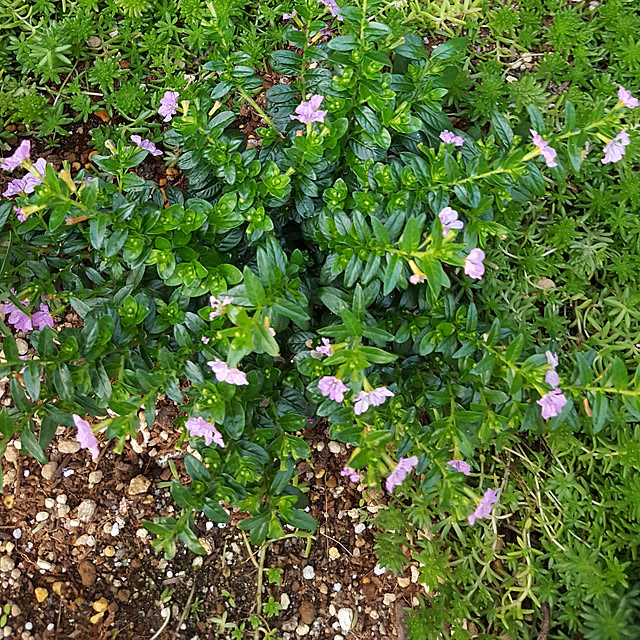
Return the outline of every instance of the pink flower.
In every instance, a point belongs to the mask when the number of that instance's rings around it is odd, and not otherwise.
[[[24,311],[15,306],[11,301],[5,301],[0,308],[3,313],[8,314],[7,321],[19,331],[28,332],[33,329],[32,320]],[[23,306],[28,307],[29,303],[26,301],[22,301]],[[11,290],[15,295],[15,290]]]
[[[415,455],[408,458],[400,458],[394,470],[386,480],[385,486],[388,492],[393,493],[396,486],[400,486],[408,475],[418,464],[418,459]]]
[[[209,344],[210,340],[211,339],[205,336],[202,336],[201,338],[201,342],[206,345],[207,344]]]
[[[443,228],[442,235],[444,237],[452,230],[461,230],[464,226],[463,222],[458,219],[458,212],[447,206],[442,209],[438,215]]]
[[[21,208],[14,206],[13,208],[16,213],[16,216],[19,222],[23,222],[26,220],[26,216],[22,213],[22,208]]]
[[[29,140],[23,140],[14,152],[12,156],[5,158],[1,166],[2,169],[6,171],[12,171],[21,166],[24,160],[28,160],[30,156],[30,150],[31,144]]]
[[[558,356],[549,350],[548,349],[545,353],[546,359],[547,359],[547,363],[554,369],[558,366],[559,362]]]
[[[328,7],[332,16],[336,17],[338,20],[342,21],[343,17],[340,13],[340,8],[334,0],[319,0],[320,3]]]
[[[34,313],[32,317],[33,323],[36,329],[41,330],[46,326],[54,328],[54,322],[52,317],[46,304],[41,303],[39,306],[39,311]]]
[[[379,387],[369,392],[362,391],[357,394],[354,405],[354,413],[357,415],[364,413],[368,408],[372,406],[376,407],[382,405],[388,397],[393,397],[395,394],[385,387]]]
[[[455,144],[456,148],[462,146],[464,142],[463,138],[454,134],[448,130],[443,130],[439,135],[440,139],[446,144]]]
[[[2,195],[6,197],[17,195],[21,192],[28,194],[32,193],[37,185],[41,184],[46,174],[46,160],[41,158],[36,161],[33,167],[39,175],[40,177],[28,172],[23,178],[12,180],[5,191]]]
[[[344,399],[344,393],[348,391],[348,387],[338,378],[333,376],[323,376],[318,383],[318,388],[322,396],[327,397],[336,402],[342,402]]]
[[[477,520],[491,515],[492,507],[494,504],[498,502],[498,494],[500,493],[500,489],[492,490],[494,489],[487,489],[482,498],[481,501],[473,513],[468,516],[468,521],[470,525],[473,525]]]
[[[226,362],[216,359],[217,360],[207,362],[208,366],[212,369],[218,381],[238,386],[247,385],[249,384],[245,373],[236,368],[229,368]]]
[[[220,300],[214,296],[210,296],[210,306],[212,307],[212,311],[209,316],[209,320],[213,320],[217,317],[224,314],[226,306],[233,302],[232,298],[228,297],[225,297],[221,300]]]
[[[322,28],[319,32],[318,30],[318,34],[325,36],[330,36],[331,34],[331,30],[327,28],[323,29]]]
[[[355,470],[349,467],[350,466],[345,466],[339,474],[343,477],[348,477],[352,482],[356,483],[361,481],[361,477],[359,473]]]
[[[201,417],[191,417],[185,422],[185,427],[188,429],[191,436],[199,436],[204,438],[206,447],[207,446],[214,442],[224,449],[225,445],[222,435],[216,428],[214,424],[208,422]]]
[[[143,140],[140,135],[132,135],[130,138],[138,147],[151,153],[151,155],[156,156],[162,155],[162,151],[157,149],[156,145],[152,142],[146,139]]]
[[[458,460],[454,459],[447,462],[446,464],[450,466],[458,472],[462,473],[467,476],[469,476],[471,471],[470,465],[466,461]]]
[[[602,164],[616,163],[622,159],[626,152],[626,148],[630,143],[629,136],[624,128],[619,134],[604,147],[604,156],[601,160]]]
[[[419,274],[412,274],[409,278],[409,282],[414,285],[418,284],[423,283],[427,280],[426,275],[423,273]]]
[[[12,196],[19,195],[23,190],[24,185],[22,179],[14,179],[8,184],[6,189],[2,195],[7,198]]]
[[[295,110],[296,115],[290,115],[291,120],[298,120],[302,123],[324,122],[324,119],[328,112],[327,110],[320,110],[319,108],[325,97],[318,95],[312,95],[309,100],[305,102],[301,102]]]
[[[543,140],[541,136],[534,130],[530,128],[530,132],[533,138],[534,145],[540,150],[541,154],[544,158],[546,163],[549,168],[557,167],[558,166],[555,160],[557,153],[547,142]]]
[[[471,250],[465,261],[464,266],[465,273],[472,278],[477,279],[481,279],[486,271],[482,261],[485,259],[485,253],[480,249],[476,248]]]
[[[297,15],[297,13],[295,9],[293,9],[292,13],[283,13],[282,18],[284,20],[289,20],[293,18]]]
[[[550,351],[548,349],[545,353],[547,359],[547,363],[550,365],[551,369],[545,372],[545,382],[551,385],[554,389],[558,387],[560,382],[558,374],[555,370],[558,365],[558,356],[554,354]]]
[[[559,415],[563,408],[567,403],[567,399],[560,388],[554,388],[553,390],[543,395],[536,403],[541,407],[542,418],[545,420]]]
[[[160,106],[158,110],[158,114],[164,117],[164,122],[169,122],[177,111],[177,103],[180,93],[172,91],[166,91],[163,96],[160,102]]]
[[[80,444],[82,448],[88,449],[91,453],[94,460],[99,457],[99,452],[98,443],[96,438],[89,423],[76,414],[72,414],[72,418],[77,429],[77,440]]]
[[[621,85],[619,85],[617,96],[619,101],[623,103],[626,107],[632,109],[638,106],[639,102],[637,98],[633,97],[630,91],[626,89]]]
[[[333,347],[330,343],[329,339],[322,337],[322,344],[316,347],[313,352],[321,355],[330,356],[333,354]]]

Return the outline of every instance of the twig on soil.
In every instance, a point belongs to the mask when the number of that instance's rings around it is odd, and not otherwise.
[[[550,627],[550,608],[548,602],[543,602],[541,605],[541,612],[542,620],[541,629],[537,640],[547,640],[549,635]]]
[[[184,608],[181,616],[176,626],[175,634],[179,637],[180,628],[182,624],[186,618],[188,614],[195,591],[196,587],[196,582],[194,578],[194,582],[188,597],[186,604]]]
[[[242,536],[246,547],[249,554],[249,560],[255,565],[256,569],[260,570],[259,563],[254,559],[258,552],[253,552],[250,546],[250,544],[245,532],[242,530]]]
[[[256,609],[257,607],[256,615],[261,617],[262,609],[262,591],[264,571],[264,565],[268,543],[263,543],[260,549],[257,578],[256,599]],[[254,640],[259,640],[259,634],[260,628],[257,628],[254,632]]]
[[[169,622],[171,615],[171,611],[169,607],[167,607],[167,615],[163,624],[162,625],[155,633],[150,639],[151,640],[156,640],[161,634],[167,626]]]

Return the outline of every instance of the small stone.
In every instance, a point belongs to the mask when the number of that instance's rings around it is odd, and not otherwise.
[[[103,478],[103,472],[101,471],[94,471],[89,474],[89,475],[88,479],[90,484],[96,484],[100,483]]]
[[[356,534],[360,534],[364,531],[366,527],[364,523],[358,523],[354,528]]]
[[[103,597],[93,603],[92,608],[97,612],[104,612],[108,607],[108,601]]]
[[[36,563],[36,564],[41,570],[45,571],[49,571],[53,568],[52,564],[44,560],[40,559],[38,559]]]
[[[280,603],[283,610],[287,610],[290,605],[290,600],[289,596],[285,593],[282,593],[280,599]]]
[[[63,583],[59,581],[57,581],[53,583],[52,587],[53,591],[56,595],[61,596],[62,594],[62,589]]]
[[[144,493],[147,491],[151,483],[146,477],[142,475],[138,475],[131,480],[129,486],[128,491],[129,495],[136,495]]]
[[[68,505],[64,504],[59,504],[57,508],[58,514],[58,516],[62,518],[66,517],[69,513],[70,512],[70,508]]]
[[[340,592],[342,588],[342,587],[341,583],[335,583],[333,586],[333,590],[336,592]]]
[[[21,610],[19,606],[16,604],[12,604],[11,609],[11,616],[13,617],[17,617],[21,614]]]
[[[411,582],[413,583],[417,583],[419,579],[419,572],[418,568],[414,565],[410,565],[411,575]]]
[[[95,540],[94,536],[87,534],[83,534],[75,541],[74,546],[84,546],[93,547],[95,544]]]
[[[377,564],[376,564],[374,568],[374,573],[376,576],[383,575],[386,571],[386,569]]]
[[[48,595],[48,590],[44,588],[40,587],[35,588],[35,593],[36,599],[38,603],[42,603],[47,599]]]
[[[53,479],[56,473],[58,466],[56,462],[49,462],[42,467],[41,474],[44,479],[49,482]]]
[[[20,338],[16,338],[15,340],[19,356],[20,355],[25,355],[28,351],[29,346],[28,344],[24,339]]]
[[[90,618],[91,625],[92,624],[96,624],[101,621],[104,616],[104,611],[97,613]]]
[[[104,548],[104,555],[107,557],[113,557],[115,554],[115,548],[110,545]]]
[[[308,634],[310,630],[310,627],[306,624],[299,624],[295,631],[297,636],[304,636]]]
[[[335,476],[332,475],[327,479],[326,484],[327,488],[331,489],[336,487],[337,485],[337,481]]]
[[[411,579],[407,577],[398,577],[397,580],[398,585],[402,588],[404,588],[408,587],[411,582]]]
[[[315,576],[315,571],[313,567],[309,565],[308,565],[304,567],[303,572],[303,577],[308,580],[312,580]]]
[[[96,570],[95,566],[92,562],[85,560],[79,564],[77,569],[84,587],[91,587],[95,584],[96,578]]]
[[[330,547],[328,551],[329,556],[333,559],[336,560],[340,558],[340,553],[336,547]]]
[[[114,522],[110,529],[110,534],[112,537],[116,537],[119,535],[120,531],[120,527],[118,523]]]
[[[4,556],[0,558],[0,572],[11,572],[15,566],[15,562],[13,558],[9,556]]]
[[[58,502],[60,504],[66,504],[68,499],[67,495],[65,494],[61,494],[56,497],[56,502]]]
[[[12,445],[8,445],[4,453],[4,458],[10,463],[14,463],[18,459],[19,453],[17,449]]]
[[[60,453],[67,454],[72,454],[78,452],[80,449],[80,443],[74,440],[61,440],[58,444],[58,449]]]
[[[338,620],[341,629],[344,633],[348,633],[351,629],[353,621],[354,614],[352,609],[348,608],[341,608],[338,612]]]
[[[55,507],[56,503],[54,499],[50,498],[46,498],[45,501],[45,507],[48,509]]]
[[[89,48],[94,49],[98,49],[102,47],[102,42],[100,38],[97,36],[93,35],[88,38],[87,44]]]
[[[12,533],[14,539],[18,540],[20,539],[22,535],[22,531],[20,528],[16,528]]]
[[[396,600],[396,595],[392,593],[385,593],[383,597],[383,603],[385,606],[389,606],[395,602]]]
[[[192,562],[192,566],[195,570],[203,566],[203,564],[204,560],[203,560],[202,556],[196,556]]]
[[[97,508],[97,504],[94,500],[86,499],[81,502],[77,508],[76,513],[76,518],[84,523],[89,523],[93,517]]]
[[[299,610],[300,618],[303,624],[308,625],[312,624],[315,617],[315,608],[313,604],[308,600],[304,600],[300,605]]]
[[[41,511],[36,514],[35,518],[37,522],[42,522],[46,521],[49,517],[49,513],[45,511]]]
[[[330,441],[328,444],[329,451],[333,454],[339,454],[340,452],[340,445],[339,443],[334,441]]]

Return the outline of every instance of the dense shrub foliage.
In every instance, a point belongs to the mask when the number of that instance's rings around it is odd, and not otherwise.
[[[181,515],[146,523],[160,549],[171,555],[179,538],[196,553],[202,551],[192,524],[196,510],[219,523],[229,519],[225,506],[251,514],[240,523],[255,544],[284,535],[284,525],[315,530],[295,465],[310,455],[304,432],[327,425],[331,438],[353,445],[346,476],[395,495],[377,517],[379,562],[395,572],[414,561],[427,594],[408,623],[414,638],[534,638],[549,624],[553,637],[626,638],[638,622],[636,551],[640,512],[636,473],[640,460],[640,368],[634,371],[628,334],[624,350],[570,333],[574,310],[562,311],[596,272],[556,257],[572,248],[567,220],[597,192],[605,194],[632,177],[634,96],[615,83],[587,113],[566,100],[563,112],[546,119],[534,103],[506,115],[492,107],[485,113],[488,126],[458,131],[442,108],[462,66],[468,40],[454,37],[428,52],[419,37],[385,25],[385,3],[365,0],[345,7],[308,0],[286,17],[285,48],[270,54],[270,68],[284,79],[267,90],[264,110],[253,98],[262,88],[248,51],[230,49],[229,32],[218,31],[220,55],[203,65],[203,79],[184,93],[179,85],[163,96],[159,114],[172,125],[163,139],[187,177],[188,189],[162,188],[133,171],[157,148],[142,139],[108,141],[106,154],[92,157],[97,170],[75,175],[15,157],[30,173],[12,188],[19,198],[0,205],[4,297],[8,322],[28,335],[31,351],[21,359],[11,330],[4,324],[2,375],[10,376],[15,406],[0,412],[0,453],[17,432],[25,449],[42,461],[57,425],[76,426],[82,444],[97,456],[99,431],[120,452],[144,419],[153,425],[157,398],[164,393],[180,407],[185,436],[197,454],[184,456],[191,485],[171,484]],[[264,118],[257,145],[234,126],[240,106],[247,103]],[[79,320],[60,330],[54,320],[73,309]]]

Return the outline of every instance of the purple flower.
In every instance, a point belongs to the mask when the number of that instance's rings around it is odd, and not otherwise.
[[[322,28],[319,32],[318,30],[318,34],[325,36],[330,36],[331,34],[331,30],[327,28],[323,29]]]
[[[29,140],[23,140],[14,152],[12,156],[5,158],[1,166],[2,169],[6,171],[12,171],[22,165],[23,161],[29,159],[31,143]]]
[[[486,271],[482,261],[485,259],[485,253],[480,249],[476,248],[471,250],[465,261],[464,266],[465,273],[472,278],[477,279],[481,279]]]
[[[412,274],[409,278],[410,283],[415,285],[418,284],[423,283],[427,280],[426,275],[427,274],[422,273],[420,274]]]
[[[336,17],[338,20],[342,21],[343,17],[340,13],[340,8],[334,0],[319,0],[320,3],[328,7],[330,11],[332,16]]]
[[[46,174],[46,159],[40,158],[34,163],[34,168],[38,175],[38,176],[28,172],[22,179],[23,187],[23,191],[27,194],[32,193],[37,185],[41,184]]]
[[[333,347],[330,343],[329,339],[322,337],[322,344],[316,347],[313,352],[321,355],[330,356],[333,354]]]
[[[0,308],[3,314],[8,314],[7,321],[19,331],[28,332],[33,329],[32,321],[30,317],[17,307],[11,301],[7,301],[2,304]],[[22,305],[28,307],[29,303],[26,301],[22,301]],[[12,293],[16,293],[12,288]]]
[[[298,120],[302,123],[309,123],[318,122],[322,123],[328,111],[318,109],[325,97],[318,95],[312,95],[309,100],[305,102],[301,102],[295,110],[296,115],[290,115],[291,120]]]
[[[446,144],[455,144],[456,147],[460,147],[465,143],[462,137],[456,135],[448,130],[443,130],[439,135],[440,139]]]
[[[442,235],[444,237],[452,230],[461,230],[464,226],[463,222],[458,219],[458,212],[447,206],[442,209],[438,215],[443,228]]]
[[[76,414],[72,414],[72,418],[77,429],[77,440],[80,444],[82,448],[88,449],[91,453],[94,460],[99,457],[99,452],[98,443],[96,438],[89,423]]]
[[[376,407],[382,405],[388,397],[393,397],[395,394],[385,387],[379,387],[369,392],[362,391],[357,394],[354,405],[354,413],[357,415],[364,413],[368,408],[372,406]]]
[[[162,155],[162,151],[157,149],[156,145],[152,142],[146,139],[143,140],[140,135],[132,135],[130,138],[138,147],[149,152],[154,156],[158,156]]]
[[[626,89],[621,85],[619,85],[618,92],[617,96],[619,101],[623,103],[626,107],[632,109],[638,106],[639,102],[637,98],[633,97],[630,91]]]
[[[555,369],[558,366],[559,362],[558,356],[549,350],[548,349],[545,353],[546,358],[548,363],[551,367]]]
[[[533,138],[534,145],[540,150],[541,154],[544,158],[546,163],[549,168],[557,167],[558,166],[555,160],[557,153],[547,142],[543,140],[541,136],[534,130],[530,128],[530,132]]]
[[[13,208],[16,213],[17,218],[19,222],[23,222],[26,220],[26,216],[22,213],[22,208],[15,206]]]
[[[295,9],[293,9],[292,13],[283,13],[282,18],[284,20],[289,20],[293,18],[297,15],[297,13]]]
[[[225,445],[222,435],[216,428],[214,424],[208,422],[201,417],[191,417],[186,421],[185,426],[189,431],[191,436],[199,436],[204,438],[206,447],[207,446],[214,442],[224,449]]]
[[[218,381],[238,386],[247,385],[249,384],[245,373],[236,368],[229,368],[226,362],[216,359],[217,360],[207,362],[208,366],[212,369]]]
[[[160,102],[160,106],[158,110],[158,114],[164,117],[164,122],[169,122],[177,111],[179,93],[172,91],[166,91],[163,96]]]
[[[500,489],[492,490],[494,489],[487,489],[482,498],[481,501],[473,513],[468,516],[468,521],[470,525],[473,525],[477,520],[491,515],[492,507],[498,500],[498,494],[500,493]]]
[[[339,378],[332,376],[323,376],[318,383],[318,388],[322,395],[322,396],[327,397],[336,402],[342,402],[344,399],[344,393],[349,389]]]
[[[447,462],[446,464],[450,466],[458,472],[462,473],[467,476],[469,476],[471,471],[470,465],[466,461],[458,460],[454,459]]]
[[[350,466],[345,466],[339,474],[343,477],[348,477],[352,482],[356,483],[361,481],[361,477],[359,473],[355,470],[349,467]]]
[[[387,479],[385,485],[388,492],[393,493],[396,486],[400,486],[406,477],[418,464],[418,459],[415,455],[408,458],[401,458],[398,462],[396,467]]]
[[[7,189],[3,192],[3,196],[8,198],[13,196],[18,195],[23,191],[23,179],[14,179],[7,185]]]
[[[619,134],[604,147],[604,156],[601,160],[601,164],[616,163],[622,159],[626,152],[626,146],[630,144],[630,140],[625,128]]]
[[[41,303],[39,306],[40,310],[34,313],[32,317],[33,323],[36,329],[41,330],[46,326],[53,327],[54,323],[53,319],[46,304]]]
[[[201,342],[206,345],[207,344],[209,344],[210,340],[211,339],[205,336],[202,336],[201,338]]]
[[[233,302],[232,298],[228,297],[225,297],[221,300],[214,296],[210,296],[210,305],[212,309],[209,316],[209,320],[213,320],[217,317],[224,314],[226,306]]]
[[[551,385],[554,389],[558,387],[560,382],[558,374],[555,370],[558,365],[558,356],[554,354],[550,351],[548,349],[545,353],[548,365],[550,365],[551,369],[545,372],[545,382]]]
[[[543,395],[536,403],[541,407],[542,418],[545,420],[559,415],[563,408],[567,403],[567,399],[560,388],[554,388],[553,390]]]

